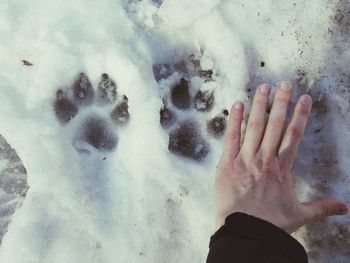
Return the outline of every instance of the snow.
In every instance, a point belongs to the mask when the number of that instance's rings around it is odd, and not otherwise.
[[[0,133],[17,153],[27,172],[19,171],[19,178],[27,178],[29,189],[25,197],[25,184],[19,191],[23,194],[10,196],[9,200],[19,205],[12,216],[0,219],[2,234],[6,232],[0,247],[0,262],[153,262],[204,262],[208,251],[209,238],[213,233],[212,183],[224,140],[213,138],[203,131],[205,140],[210,144],[210,154],[201,162],[177,156],[168,151],[168,130],[164,130],[159,123],[159,111],[162,106],[162,98],[170,95],[169,88],[181,79],[181,73],[175,72],[157,83],[153,74],[153,64],[173,65],[186,59],[192,54],[200,54],[200,65],[203,70],[213,70],[213,81],[207,82],[195,75],[190,75],[192,92],[200,88],[215,92],[215,103],[210,113],[178,111],[180,120],[195,118],[201,130],[205,130],[205,122],[231,106],[235,100],[244,100],[248,111],[256,85],[264,82],[274,85],[279,81],[290,79],[294,85],[293,103],[302,94],[308,92],[315,102],[312,114],[295,163],[296,192],[302,202],[317,196],[333,196],[350,204],[349,163],[347,159],[349,146],[349,95],[350,79],[348,71],[349,5],[344,1],[286,1],[172,0],[157,1],[115,0],[57,2],[49,0],[13,1],[0,1]],[[97,87],[102,73],[108,73],[118,86],[118,93],[128,95],[130,120],[126,125],[115,129],[119,140],[116,152],[100,152],[81,141],[78,146],[72,143],[85,118],[93,114],[110,121],[109,114],[111,107],[94,105],[80,109],[78,115],[65,126],[57,121],[52,107],[57,89],[69,87],[80,72],[87,74],[93,86]],[[302,229],[294,234],[305,246],[312,262],[346,262],[349,258],[349,216],[329,218]],[[5,157],[1,147],[0,170],[14,162]],[[21,60],[29,61],[33,66],[24,66]],[[1,179],[0,199],[4,186]],[[74,147],[85,150],[79,153]],[[11,221],[9,227],[2,224]],[[0,203],[1,210],[7,205]],[[11,179],[11,173],[5,176]]]
[[[16,209],[22,205],[25,196],[28,189],[27,181],[26,170],[17,155],[14,149],[11,149],[10,145],[7,144],[4,138],[0,135],[0,205],[0,243],[6,231],[11,220],[12,216]]]

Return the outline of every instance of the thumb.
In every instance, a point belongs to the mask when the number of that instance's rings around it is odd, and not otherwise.
[[[329,198],[320,198],[322,199],[318,199],[302,203],[303,211],[305,218],[307,222],[305,223],[310,223],[328,216],[339,215],[345,215],[348,213],[348,209],[346,204],[338,200]]]

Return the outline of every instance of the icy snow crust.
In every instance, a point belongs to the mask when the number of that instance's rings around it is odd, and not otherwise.
[[[110,0],[88,1],[78,0],[66,2],[34,0],[0,1],[0,133],[17,152],[27,172],[29,189],[25,196],[26,182],[12,198],[14,204],[23,202],[23,206],[1,218],[1,234],[5,233],[0,250],[0,263],[60,262],[204,262],[207,254],[209,238],[213,233],[213,226],[211,189],[216,165],[222,150],[222,138],[214,138],[205,133],[204,122],[225,109],[229,109],[235,100],[244,100],[248,113],[256,85],[263,82],[275,85],[277,81],[288,79],[293,81],[294,103],[300,94],[309,93],[314,99],[313,111],[295,163],[295,186],[300,200],[305,201],[315,197],[328,196],[336,197],[350,204],[349,167],[348,157],[349,145],[349,42],[350,7],[346,1],[309,0],[281,1],[274,0],[254,1],[206,0],[124,1]],[[204,113],[183,112],[181,118],[191,117],[197,121],[210,150],[205,158],[199,161],[174,154],[168,151],[169,132],[160,126],[159,112],[171,87],[180,77],[176,71],[158,84],[153,73],[153,65],[172,65],[185,60],[193,54],[200,54],[201,69],[213,70],[214,75],[209,84],[192,75],[191,86],[204,85],[203,90],[215,90],[215,102],[211,111]],[[127,94],[130,116],[128,124],[115,130],[119,139],[116,151],[101,151],[82,145],[86,151],[77,151],[73,141],[84,119],[92,114],[108,117],[107,108],[94,105],[79,110],[79,114],[64,126],[56,118],[53,107],[57,89],[69,86],[80,71],[86,73],[95,88],[102,73],[106,72],[116,81],[119,94]],[[329,218],[299,230],[295,235],[306,246],[311,262],[348,262],[350,258],[350,241],[349,216]],[[10,165],[1,149],[0,170]],[[21,60],[28,60],[33,66],[22,65]],[[1,210],[7,204],[0,203]]]

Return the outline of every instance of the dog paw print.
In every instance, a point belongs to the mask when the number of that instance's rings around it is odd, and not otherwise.
[[[53,109],[58,120],[62,125],[66,125],[77,118],[80,112],[88,111],[88,114],[84,115],[80,127],[77,131],[73,141],[74,147],[79,151],[84,151],[87,147],[92,147],[100,151],[112,151],[117,148],[118,140],[118,136],[116,132],[116,128],[126,124],[130,117],[128,109],[128,99],[126,95],[119,95],[117,85],[113,79],[106,73],[102,74],[96,90],[94,90],[93,86],[88,77],[85,73],[80,73],[69,87],[56,90],[56,97],[53,104]]]
[[[197,161],[203,161],[210,151],[210,144],[208,138],[212,137],[217,139],[223,136],[226,128],[227,122],[228,110],[223,109],[213,117],[209,117],[215,105],[215,88],[218,84],[215,82],[216,74],[215,70],[209,63],[203,63],[201,55],[193,54],[186,59],[174,64],[157,64],[153,66],[154,77],[158,83],[163,103],[163,107],[160,110],[160,123],[164,130],[168,132],[169,137],[168,150],[172,153],[190,159]],[[207,64],[205,68],[202,64]]]

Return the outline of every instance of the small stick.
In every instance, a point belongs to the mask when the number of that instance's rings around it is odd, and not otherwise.
[[[21,60],[22,63],[23,61],[23,65],[28,66],[32,66],[34,65],[30,62],[26,60]]]

